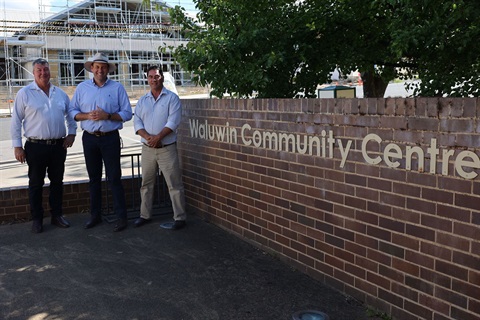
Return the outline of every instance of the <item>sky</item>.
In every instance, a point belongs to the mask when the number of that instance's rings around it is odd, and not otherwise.
[[[0,20],[17,20],[38,21],[40,12],[47,12],[51,10],[54,12],[64,10],[67,6],[71,6],[82,1],[83,0],[9,0],[0,0]],[[168,4],[173,6],[178,5],[182,6],[188,11],[195,11],[195,7],[192,0],[165,0]]]

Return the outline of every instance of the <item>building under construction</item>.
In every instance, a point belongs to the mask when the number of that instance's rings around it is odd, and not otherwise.
[[[169,1],[147,0],[67,0],[64,7],[50,8],[39,0],[38,21],[22,21],[1,17],[2,21],[0,39],[0,46],[4,49],[0,53],[0,93],[10,101],[14,98],[15,92],[33,79],[32,70],[32,62],[37,58],[42,57],[48,59],[51,69],[52,83],[64,87],[75,86],[91,76],[84,68],[85,60],[97,52],[103,52],[109,55],[109,59],[117,65],[117,70],[109,77],[123,83],[127,90],[140,86],[145,86],[145,78],[144,71],[148,65],[159,64],[174,77],[177,85],[189,84],[189,74],[182,71],[172,58],[172,49],[185,42],[179,27],[172,24],[167,9],[173,6]]]

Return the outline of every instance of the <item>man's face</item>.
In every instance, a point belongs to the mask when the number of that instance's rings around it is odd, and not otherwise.
[[[33,68],[33,72],[34,78],[36,83],[40,85],[46,85],[49,83],[50,77],[50,72],[49,65],[48,63],[44,64],[38,64],[37,62]]]
[[[161,90],[163,87],[164,78],[163,77],[160,73],[159,70],[150,70],[147,75],[148,83],[152,90]]]
[[[93,74],[95,80],[100,82],[103,83],[106,81],[108,74],[109,67],[108,64],[99,62],[94,62],[93,64],[92,62],[91,70]]]

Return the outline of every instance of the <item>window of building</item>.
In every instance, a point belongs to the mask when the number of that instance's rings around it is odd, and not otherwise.
[[[60,86],[73,86],[77,85],[86,79],[86,75],[87,73],[84,68],[85,56],[83,52],[72,52],[60,51],[59,54],[59,75],[58,80]]]

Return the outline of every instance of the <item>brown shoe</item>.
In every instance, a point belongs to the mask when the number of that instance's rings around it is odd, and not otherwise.
[[[69,222],[62,216],[58,216],[56,217],[52,217],[51,222],[51,224],[61,228],[69,228],[70,226]]]

